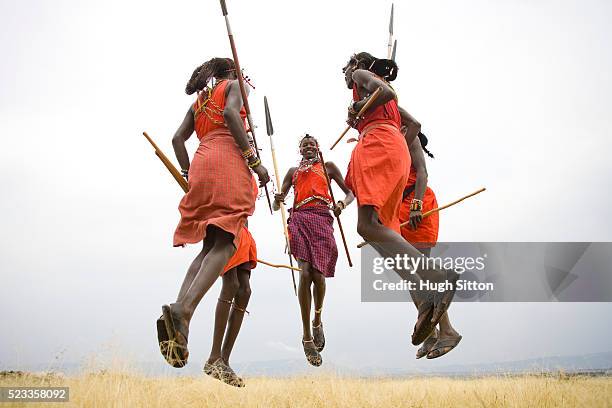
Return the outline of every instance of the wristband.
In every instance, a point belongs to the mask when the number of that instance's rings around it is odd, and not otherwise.
[[[418,199],[413,198],[410,205],[410,211],[422,211],[423,203],[423,201]]]

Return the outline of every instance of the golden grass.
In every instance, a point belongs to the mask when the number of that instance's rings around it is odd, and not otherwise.
[[[612,407],[612,378],[606,377],[592,378],[587,377],[553,376],[492,377],[468,379],[432,378],[387,379],[365,379],[328,375],[279,379],[271,378],[246,378],[247,387],[242,389],[233,388],[207,377],[165,377],[152,378],[119,372],[104,372],[64,378],[53,376],[44,377],[31,375],[0,377],[0,386],[70,386],[70,403],[54,404],[44,403],[39,406],[125,407],[296,407],[463,407]],[[2,403],[1,408],[19,405]],[[39,405],[30,403],[23,406]]]

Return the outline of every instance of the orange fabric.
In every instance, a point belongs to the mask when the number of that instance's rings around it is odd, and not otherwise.
[[[396,100],[391,100],[383,105],[377,106],[374,110],[370,110],[364,118],[357,123],[357,130],[361,132],[370,124],[377,121],[385,121],[393,123],[399,128],[401,127],[401,115],[400,115]],[[357,90],[357,86],[354,84],[353,91],[353,100],[357,101],[361,100]]]
[[[238,246],[240,232],[248,217],[253,214],[255,207],[255,197],[253,191],[253,177],[227,126],[214,123],[203,110],[197,101],[194,105],[196,133],[201,142],[191,162],[188,178],[189,190],[179,204],[181,218],[174,234],[174,246],[182,246],[188,243],[196,243],[205,239],[209,225],[213,225],[232,234],[234,238],[234,246]],[[206,106],[217,106],[221,112],[225,106],[225,91],[228,81],[222,81],[213,89],[211,97],[213,104],[209,101]],[[213,119],[224,121],[221,113],[208,111]],[[202,95],[197,98],[201,103]]]
[[[346,184],[353,192],[356,197],[359,206],[373,205],[381,222],[386,226],[400,233],[399,210],[402,199],[402,194],[407,181],[411,163],[410,154],[403,135],[399,130],[397,123],[393,120],[379,120],[368,125],[361,134],[359,140],[352,153],[346,178]]]
[[[439,211],[427,217],[423,218],[416,230],[412,230],[409,225],[401,227],[401,235],[409,242],[417,248],[429,248],[435,246],[438,238],[439,226]],[[427,187],[423,197],[423,207],[422,212],[424,213],[430,210],[438,207],[436,196],[431,188]],[[400,208],[399,218],[401,223],[409,220],[410,210],[410,205],[415,193],[413,190],[404,200]],[[414,184],[409,182],[407,186]],[[413,169],[411,167],[411,175]]]
[[[324,197],[325,198],[332,202],[329,192],[324,170],[321,163],[317,162],[312,165],[309,169],[302,171],[298,169],[293,175],[294,199],[294,206],[309,197],[314,196]],[[301,208],[317,205],[326,205],[320,200],[313,200],[300,207]]]
[[[246,227],[243,227],[240,233],[239,239],[239,243],[235,252],[226,265],[221,276],[232,269],[241,265],[246,264],[246,268],[251,269],[255,269],[257,262],[257,251],[256,244],[252,236]]]
[[[204,135],[213,130],[221,128],[226,128],[222,113],[225,106],[225,93],[229,80],[222,80],[217,83],[212,92],[211,101],[206,102],[209,96],[206,90],[201,92],[192,106],[195,121],[194,126],[197,136],[200,140]],[[246,117],[246,112],[243,106],[239,114],[244,121]]]

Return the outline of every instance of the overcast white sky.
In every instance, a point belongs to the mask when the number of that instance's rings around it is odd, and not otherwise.
[[[63,351],[65,360],[78,361],[111,343],[120,344],[139,361],[159,360],[154,328],[160,305],[174,299],[187,266],[199,248],[176,249],[171,247],[181,193],[140,133],[145,129],[174,160],[170,140],[193,99],[184,94],[184,86],[195,67],[213,56],[231,56],[218,2],[105,1],[0,1],[0,136],[4,145],[0,152],[0,255],[2,327],[0,331],[0,363],[7,365],[47,362]],[[441,214],[440,241],[612,241],[609,149],[612,99],[611,3],[604,1],[445,1],[395,2],[399,102],[421,122],[436,159],[428,161],[430,183],[441,205],[485,185],[489,191]],[[328,147],[342,130],[350,96],[340,70],[352,53],[366,50],[382,58],[386,53],[389,2],[346,1],[274,2],[230,0],[228,5],[241,62],[257,86],[250,99],[266,166],[272,171],[263,112],[263,95],[268,95],[282,173],[297,161],[297,138],[307,130]],[[417,367],[421,364],[473,363],[609,350],[611,304],[456,304],[450,311],[464,339],[460,347],[439,362],[413,362],[414,349],[408,342],[416,314],[411,304],[360,304],[359,299],[359,261],[355,206],[343,215],[356,267],[349,269],[341,252],[336,277],[329,281],[324,318],[328,340],[324,359],[349,366],[368,365]],[[251,305],[233,357],[236,362],[302,357],[299,313],[288,272],[259,267],[253,272]],[[280,216],[271,216],[263,199],[250,223],[262,259],[285,262]],[[202,361],[209,351],[217,285],[203,301],[193,321],[190,340],[193,362]],[[343,144],[325,156],[345,170],[351,147]],[[195,136],[188,146],[192,153],[197,145]]]

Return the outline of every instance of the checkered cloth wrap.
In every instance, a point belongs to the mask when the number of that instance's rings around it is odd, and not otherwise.
[[[303,207],[297,210],[290,210],[290,216],[288,220],[288,227],[292,254],[297,258],[310,263],[314,268],[322,273],[326,277],[333,277],[335,272],[335,267],[338,256],[338,251],[333,233],[333,218],[328,208],[323,206],[311,206],[307,207]]]

